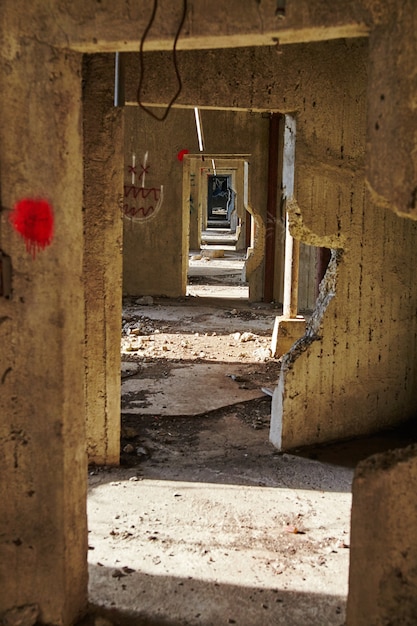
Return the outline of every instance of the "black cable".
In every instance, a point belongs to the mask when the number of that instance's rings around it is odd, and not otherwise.
[[[183,11],[181,20],[174,40],[173,49],[173,64],[178,83],[178,89],[168,105],[163,116],[159,117],[148,108],[141,103],[141,93],[144,76],[144,66],[143,49],[145,40],[153,23],[157,10],[158,0],[154,0],[153,10],[148,24],[141,38],[139,54],[140,64],[140,78],[137,93],[137,101],[139,106],[146,112],[158,121],[164,121],[166,118],[172,106],[178,97],[182,89],[182,83],[177,64],[176,47],[179,37],[185,21],[187,10],[187,0],[183,0]]]

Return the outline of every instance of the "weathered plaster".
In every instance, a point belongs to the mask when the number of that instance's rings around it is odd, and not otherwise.
[[[372,456],[358,465],[353,484],[353,500],[351,525],[349,588],[347,611],[347,626],[378,626],[388,624],[395,626],[417,623],[417,498],[415,489],[417,478],[417,445],[406,448]]]
[[[370,32],[371,14],[366,2],[352,2],[341,0],[336,5],[329,0],[287,0],[285,12],[277,10],[276,0],[264,0],[260,2],[246,2],[242,11],[242,0],[229,0],[226,4],[221,0],[213,0],[208,5],[206,0],[188,0],[188,11],[178,44],[179,49],[199,49],[274,45],[278,39],[283,43],[292,43],[364,36]],[[71,45],[75,49],[90,53],[119,50],[136,51],[152,11],[151,3],[138,3],[122,0],[116,0],[107,5],[90,0],[75,4],[69,0],[60,0],[56,10],[52,11],[48,3],[38,0],[37,12],[41,14],[50,43],[59,46]],[[181,18],[182,3],[173,3],[169,0],[159,0],[154,24],[147,38],[147,50],[170,50]]]
[[[189,109],[173,109],[164,123],[158,122],[137,107],[127,107],[126,114],[125,154],[125,183],[130,184],[127,168],[134,152],[141,161],[148,150],[150,168],[146,186],[159,187],[162,183],[164,190],[164,201],[158,213],[154,218],[140,222],[124,217],[124,293],[131,295],[161,295],[176,297],[185,295],[188,263],[188,229],[189,211],[183,211],[183,164],[176,158],[181,149],[188,149],[192,153],[198,153],[197,136],[193,111]],[[245,112],[201,110],[201,115],[205,141],[205,154],[249,154],[249,207],[260,224],[257,235],[254,256],[248,263],[251,299],[260,300],[262,295],[263,250],[262,243],[263,224],[266,218],[266,168],[268,119],[259,115]],[[197,202],[204,191],[197,189]],[[211,168],[211,158],[206,164]]]
[[[122,263],[122,217],[120,208],[122,200],[123,178],[123,109],[113,107],[113,94],[112,83],[114,64],[112,55],[85,55],[83,70],[84,87],[83,94],[84,162],[84,260],[83,267],[85,291],[85,362],[86,384],[87,451],[90,463],[113,465],[119,463],[120,445],[120,362]]]
[[[86,606],[85,434],[83,401],[82,204],[82,160],[80,122],[80,58],[67,51],[72,47],[84,52],[137,48],[149,14],[150,3],[76,1],[4,0],[1,4],[1,193],[2,209],[1,248],[11,256],[13,267],[13,299],[0,301],[2,414],[9,417],[0,425],[3,462],[1,497],[6,506],[1,519],[0,565],[3,585],[0,610],[37,599],[42,608],[42,621],[69,625]],[[277,47],[219,55],[227,78],[217,91],[218,76],[207,77],[217,56],[207,51],[201,58],[202,78],[190,63],[186,88],[193,86],[191,104],[297,112],[305,138],[305,163],[299,162],[299,181],[296,195],[307,228],[323,237],[339,231],[347,237],[335,296],[325,314],[322,352],[338,376],[351,417],[370,426],[406,416],[412,404],[411,390],[415,388],[416,310],[414,278],[416,235],[414,227],[375,205],[415,217],[416,168],[414,127],[415,111],[416,4],[410,0],[370,1],[288,0],[286,19],[275,15],[276,2],[251,3],[249,12],[241,11],[241,0],[228,3],[224,21],[216,18],[226,4],[195,1],[180,46],[247,45],[332,38],[370,33],[369,75],[365,80],[357,58],[367,59],[366,44],[358,42]],[[34,261],[27,256],[22,241],[11,230],[6,217],[17,196],[46,192],[57,212],[55,242]],[[176,6],[166,0],[149,41],[154,48],[171,48],[178,21]],[[328,367],[316,368],[312,386],[305,388],[305,397],[329,398]],[[364,182],[357,168],[359,158],[367,162],[367,183],[375,203],[363,192]],[[166,103],[162,93],[164,68],[158,70],[160,95],[149,97],[151,102]],[[366,152],[363,145],[365,103],[368,123]],[[347,345],[329,361],[335,341]],[[323,405],[313,404],[308,414],[318,416]],[[356,359],[357,378],[350,376]],[[303,352],[313,362],[318,354]],[[251,96],[242,99],[239,88]],[[358,154],[351,152],[357,140]],[[300,369],[301,381],[309,381]],[[282,63],[272,61],[277,54]]]
[[[72,623],[87,606],[87,543],[85,425],[83,360],[84,315],[82,273],[82,202],[81,57],[73,52],[56,50],[33,39],[13,37],[17,33],[10,30],[10,46],[0,48],[0,65],[1,223],[0,248],[11,257],[13,290],[11,299],[0,298],[0,413],[0,456],[2,467],[0,485],[2,512],[0,519],[0,614],[16,606],[35,603],[40,608],[40,621],[59,625]],[[38,253],[35,260],[27,253],[23,239],[11,229],[8,219],[13,204],[24,196],[48,198],[55,211],[55,233],[51,246]]]

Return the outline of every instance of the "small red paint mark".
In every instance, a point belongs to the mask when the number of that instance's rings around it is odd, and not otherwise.
[[[16,203],[10,216],[10,221],[15,230],[25,239],[27,251],[35,258],[37,251],[51,244],[53,236],[54,224],[54,219],[53,210],[50,204],[44,199],[38,199],[24,198]]]
[[[187,149],[182,149],[179,153],[178,151],[177,157],[179,161],[183,161],[184,156],[189,153],[189,150]]]

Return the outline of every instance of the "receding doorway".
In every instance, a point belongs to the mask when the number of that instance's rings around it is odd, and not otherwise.
[[[189,155],[188,160],[189,175],[184,177],[184,198],[189,199],[190,219],[189,248],[189,259],[187,277],[187,294],[196,297],[210,297],[249,300],[249,286],[246,279],[247,241],[247,234],[251,232],[251,218],[248,207],[247,155],[195,155]]]
[[[226,175],[209,174],[207,178],[207,228],[221,228],[231,230],[231,216],[234,209],[234,200],[236,193],[232,186],[232,175]]]

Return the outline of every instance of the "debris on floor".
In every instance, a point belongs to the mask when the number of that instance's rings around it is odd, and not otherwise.
[[[276,309],[242,302],[216,306],[208,303],[154,299],[154,305],[125,301],[122,344],[122,427],[120,468],[90,468],[88,507],[89,528],[90,598],[94,614],[114,625],[175,624],[183,626],[218,626],[237,623],[242,626],[341,625],[344,619],[348,577],[348,550],[337,547],[349,544],[352,470],[278,452],[269,441],[271,395],[278,379],[280,363],[268,355],[259,360],[256,351],[268,350]]]

